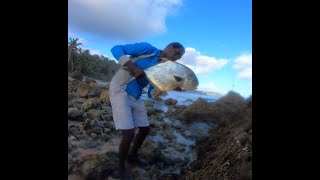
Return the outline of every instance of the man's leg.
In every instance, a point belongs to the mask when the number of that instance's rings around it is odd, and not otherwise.
[[[137,134],[134,139],[134,143],[131,150],[130,155],[132,155],[136,156],[138,152],[139,149],[143,143],[146,137],[150,132],[150,128],[149,126],[147,127],[139,127],[139,130]]]
[[[112,84],[110,86],[109,94],[110,100],[112,107],[113,119],[115,126],[117,130],[121,130],[122,134],[122,138],[120,143],[119,146],[119,159],[120,175],[120,179],[132,179],[132,177],[128,171],[126,169],[126,165],[125,165],[127,158],[130,145],[134,138],[134,126],[132,113],[132,109],[127,95],[123,90],[119,90],[117,86],[111,86]]]
[[[132,175],[128,172],[126,168],[126,163],[125,165],[128,155],[128,151],[131,143],[134,138],[134,129],[129,129],[127,130],[121,130],[122,134],[122,139],[119,146],[119,159],[120,175],[120,179],[123,180],[130,180],[132,179]]]
[[[119,164],[121,169],[125,169],[125,163],[127,159],[128,153],[129,148],[131,143],[134,138],[134,129],[130,129],[126,130],[121,130],[122,134],[122,138],[121,142],[119,146]]]
[[[139,130],[137,135],[135,136],[133,145],[131,150],[128,156],[128,162],[135,163],[136,163],[141,166],[146,166],[150,164],[146,161],[138,157],[138,151],[141,146],[143,143],[146,137],[149,133],[150,132],[150,128],[149,126],[147,127],[139,127]]]
[[[133,122],[135,127],[139,127],[139,130],[134,140],[134,142],[132,148],[129,153],[128,158],[128,162],[131,163],[137,164],[140,166],[146,166],[150,164],[146,161],[140,158],[137,154],[139,149],[143,143],[146,137],[149,133],[150,131],[150,127],[147,114],[147,111],[143,101],[139,99],[140,100],[133,101],[132,104],[133,109],[132,112],[133,118]]]

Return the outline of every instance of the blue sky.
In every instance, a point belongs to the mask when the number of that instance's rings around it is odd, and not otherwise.
[[[252,0],[204,0],[200,1],[190,0],[81,0],[68,0],[68,36],[72,38],[79,38],[83,45],[81,48],[90,49],[92,53],[101,54],[114,60],[110,50],[115,44],[123,44],[139,42],[147,42],[162,50],[169,43],[175,41],[181,42],[186,48],[186,53],[181,59],[177,61],[190,67],[197,75],[200,83],[198,89],[203,91],[216,92],[224,94],[231,90],[235,91],[246,97],[252,94]]]

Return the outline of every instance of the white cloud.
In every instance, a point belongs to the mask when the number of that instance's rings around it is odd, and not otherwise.
[[[245,79],[252,79],[252,54],[243,54],[235,59],[234,62],[233,69],[237,70],[239,71],[237,75],[238,78]]]
[[[79,31],[85,32],[104,37],[119,37],[125,39],[132,39],[130,40],[146,37],[158,33],[166,32],[166,27],[165,20],[169,13],[182,5],[182,0],[68,0],[68,16],[69,26],[75,28]]]
[[[252,67],[247,67],[249,68],[246,68],[239,72],[237,76],[238,78],[247,79],[252,79]]]
[[[217,85],[212,82],[208,82],[210,83],[200,83],[197,89],[198,90],[206,92],[214,92],[219,93],[224,95],[225,94],[230,90],[228,90],[222,87],[218,87]]]
[[[90,54],[94,55],[95,54],[100,56],[101,55],[102,55],[100,51],[98,50],[94,50],[90,49]]]
[[[83,44],[82,45],[86,42],[85,41],[83,38],[79,38],[80,39],[76,42]]]
[[[89,50],[90,50],[90,54],[93,55],[95,55],[107,57],[110,58],[108,56],[102,53],[98,50],[93,49],[89,48],[85,48]]]
[[[192,69],[196,74],[205,74],[210,73],[214,70],[220,69],[228,63],[228,60],[224,59],[216,59],[215,57],[205,56],[200,54],[200,52],[193,48],[186,48],[186,51],[182,58],[178,61]]]
[[[233,67],[235,69],[239,69],[244,68],[250,66],[252,66],[252,54],[244,54],[238,57],[234,60],[235,63]]]
[[[200,83],[197,89],[203,91],[212,92],[216,90],[216,85],[213,83],[208,83],[204,84]]]
[[[74,36],[74,33],[69,31],[68,30],[68,34],[69,38],[70,36]]]

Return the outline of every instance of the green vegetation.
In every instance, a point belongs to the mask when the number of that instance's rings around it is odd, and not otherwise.
[[[90,54],[90,50],[86,49],[82,49],[77,46],[79,46],[83,44],[79,42],[79,38],[70,38],[68,44],[68,72],[70,75],[79,74],[87,76],[93,78],[108,81],[110,81],[112,77],[117,71],[120,67],[120,65],[116,62],[115,61],[103,56],[103,55]]]

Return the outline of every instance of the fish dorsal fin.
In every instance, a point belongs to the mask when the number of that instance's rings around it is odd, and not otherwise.
[[[178,82],[180,82],[184,79],[178,76],[174,75],[173,75],[174,79]]]

